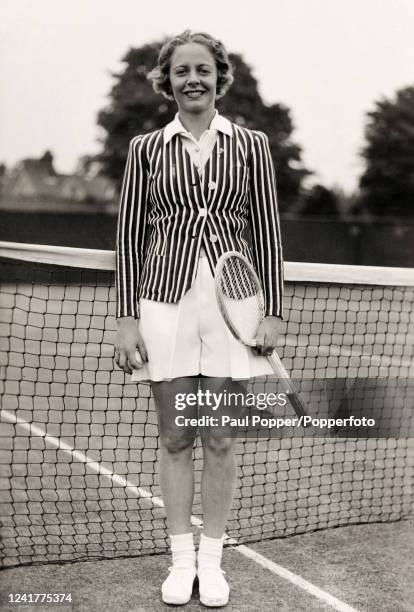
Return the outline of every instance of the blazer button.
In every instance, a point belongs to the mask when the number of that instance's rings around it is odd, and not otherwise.
[[[217,185],[216,182],[212,181],[210,181],[208,185],[209,189],[211,190],[215,189]]]
[[[204,208],[199,210],[199,216],[203,217],[207,216],[207,209]]]
[[[218,239],[217,235],[213,234],[212,234],[209,236],[209,240],[214,243],[214,241],[215,243]]]

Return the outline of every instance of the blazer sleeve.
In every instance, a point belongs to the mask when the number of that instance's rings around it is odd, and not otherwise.
[[[116,314],[117,318],[128,316],[139,317],[139,298],[138,294],[140,278],[144,257],[146,229],[148,187],[148,177],[144,146],[144,141],[142,135],[131,140],[122,184],[118,222],[116,249]]]
[[[283,314],[283,259],[277,198],[275,171],[270,151],[268,138],[263,132],[254,131],[250,167],[250,211],[252,244],[255,267],[262,285],[265,299],[265,316],[273,315],[282,318]]]

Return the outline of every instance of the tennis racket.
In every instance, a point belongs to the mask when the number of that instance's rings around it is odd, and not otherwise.
[[[247,346],[252,347],[257,346],[256,337],[258,326],[265,316],[264,301],[264,294],[258,277],[253,267],[246,257],[235,251],[231,251],[223,254],[218,261],[215,272],[215,285],[217,302],[224,320],[233,336]],[[280,381],[287,397],[298,417],[302,417],[306,415],[304,402],[291,380],[276,351],[267,358],[275,374]]]

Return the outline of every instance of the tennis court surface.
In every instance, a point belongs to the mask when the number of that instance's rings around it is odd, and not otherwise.
[[[73,610],[167,610],[159,601],[159,587],[169,563],[165,516],[157,478],[158,433],[150,386],[132,384],[113,364],[115,297],[113,283],[114,253],[0,243],[1,371],[0,494],[2,591],[59,592],[73,591]],[[248,436],[238,442],[239,481],[227,531],[229,537],[223,561],[233,591],[229,610],[279,609],[284,610],[409,610],[413,609],[413,517],[414,441],[411,435],[413,418],[414,270],[295,264],[286,264],[286,312],[278,351],[293,379],[310,381],[345,380],[351,389],[360,380],[376,381],[364,400],[387,416],[378,433],[356,436],[291,434]],[[198,534],[202,519],[199,490],[203,451],[198,443],[194,450],[196,481],[193,525]],[[272,388],[272,380],[253,381],[252,392]],[[196,596],[187,609],[199,609]],[[293,412],[286,405],[284,415]]]
[[[229,604],[225,609],[230,611],[251,612],[274,610],[284,612],[354,610],[377,612],[408,612],[413,610],[414,592],[413,582],[414,566],[413,556],[414,524],[412,520],[393,523],[361,525],[326,530],[247,545],[266,559],[302,578],[304,583],[300,586],[247,558],[236,549],[229,547],[224,550],[223,565],[232,590]],[[55,607],[26,606],[21,610],[62,610],[111,612],[115,610],[141,612],[173,610],[160,601],[160,584],[166,575],[170,561],[167,554],[135,558],[94,561],[61,565],[33,566],[10,569],[0,573],[1,588],[2,592],[47,592],[72,593],[73,605]],[[190,604],[174,609],[193,610],[206,610],[199,602],[196,586]],[[3,605],[2,610],[13,612],[17,607]],[[334,597],[335,601],[327,600],[328,595]],[[316,586],[321,592],[311,591]]]

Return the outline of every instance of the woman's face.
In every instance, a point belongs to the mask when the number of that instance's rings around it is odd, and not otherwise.
[[[170,67],[170,81],[173,94],[179,109],[188,112],[199,113],[210,109],[214,109],[216,96],[217,74],[217,67],[213,56],[207,47],[198,43],[187,43],[176,47],[171,58]]]

